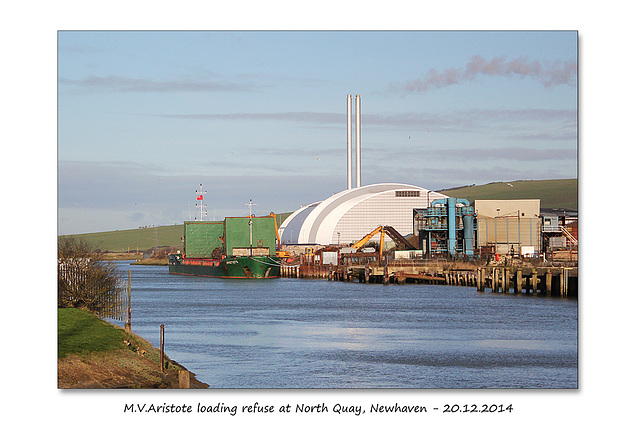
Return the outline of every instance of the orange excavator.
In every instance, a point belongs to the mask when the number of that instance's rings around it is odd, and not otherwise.
[[[381,233],[380,239],[380,243],[379,254],[381,258],[383,252],[385,234],[388,234],[396,244],[396,246],[402,250],[417,249],[408,241],[396,230],[391,226],[378,226],[378,227],[366,235],[361,239],[357,242],[351,245],[351,249],[352,248],[357,250],[361,248],[373,237],[378,233]]]
[[[279,232],[277,223],[276,214],[273,212],[271,212],[270,215],[274,220],[275,231],[276,239],[277,239],[276,254],[277,257],[286,258],[291,257],[291,252],[287,251],[280,250],[281,242],[279,235]]]

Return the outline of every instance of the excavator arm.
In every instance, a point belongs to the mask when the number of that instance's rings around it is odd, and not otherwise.
[[[273,212],[271,212],[270,215],[274,220],[275,234],[277,241],[276,252],[276,256],[284,258],[291,256],[290,252],[286,251],[280,250],[281,242],[279,235],[279,232],[277,222],[276,214]]]
[[[357,250],[361,248],[374,236],[378,233],[381,233],[381,249],[384,242],[384,237],[385,233],[389,235],[396,244],[396,245],[402,249],[415,249],[415,247],[408,242],[397,230],[390,226],[380,226],[375,229],[366,235],[361,239],[357,242],[351,245],[351,247]]]
[[[383,226],[380,226],[375,229],[366,235],[361,239],[357,242],[350,246],[352,247],[352,248],[357,250],[361,248],[374,236],[383,229]]]

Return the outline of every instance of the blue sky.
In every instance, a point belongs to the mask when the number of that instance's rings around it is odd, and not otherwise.
[[[578,33],[574,31],[343,31],[328,32],[160,31],[59,31],[58,38],[58,234],[68,234],[175,224],[196,216],[195,191],[204,184],[209,219],[248,214],[249,198],[257,204],[253,213],[288,212],[346,189],[346,95],[362,96],[362,184],[399,181],[435,190],[463,185],[523,179],[577,178],[578,168]]]

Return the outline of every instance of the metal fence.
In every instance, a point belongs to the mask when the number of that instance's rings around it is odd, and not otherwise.
[[[126,322],[128,318],[129,296],[130,298],[128,283],[124,279],[119,279],[114,288],[114,292],[103,296],[101,300],[101,311],[97,314],[101,317]]]
[[[130,288],[129,281],[122,278],[118,278],[113,282],[100,286],[93,283],[86,270],[90,260],[76,260],[72,262],[59,262],[58,269],[58,283],[59,300],[66,300],[70,302],[75,299],[81,298],[87,301],[91,301],[91,308],[99,317],[122,321],[127,321],[130,296]]]

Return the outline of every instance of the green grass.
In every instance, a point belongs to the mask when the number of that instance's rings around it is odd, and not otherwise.
[[[84,240],[93,248],[111,252],[144,251],[156,247],[174,247],[182,248],[183,225],[175,225],[171,226],[163,226],[140,229],[122,230],[95,233],[77,234],[73,235],[73,237]]]
[[[58,358],[63,358],[69,355],[76,354],[84,354],[94,352],[115,350],[127,347],[124,342],[128,335],[122,330],[104,321],[88,311],[72,308],[59,309],[58,310]]]
[[[578,179],[561,179],[555,180],[517,181],[492,183],[484,185],[466,187],[439,191],[449,196],[459,198],[464,198],[472,202],[476,200],[509,199],[540,199],[541,208],[555,208],[578,209]]]

